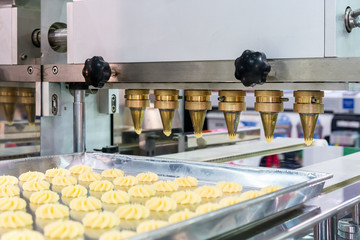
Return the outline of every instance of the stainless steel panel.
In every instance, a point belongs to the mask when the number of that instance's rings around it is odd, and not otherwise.
[[[0,65],[0,82],[6,81],[13,82],[41,82],[41,66],[39,65]]]

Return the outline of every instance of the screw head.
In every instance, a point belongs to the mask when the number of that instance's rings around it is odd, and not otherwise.
[[[31,66],[30,65],[27,69],[28,74],[32,74],[33,72],[33,67]]]
[[[52,68],[52,72],[53,74],[57,74],[58,72],[58,67],[57,66],[53,66]]]

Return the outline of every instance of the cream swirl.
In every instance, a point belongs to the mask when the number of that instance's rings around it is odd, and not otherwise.
[[[110,181],[106,180],[98,180],[100,181],[96,181],[92,182],[89,186],[89,189],[92,191],[100,192],[104,192],[112,190],[114,186],[113,185]]]
[[[20,195],[20,191],[19,187],[11,185],[6,185],[4,186],[0,186],[0,197],[9,197],[18,196]]]
[[[101,201],[108,204],[120,204],[127,203],[130,201],[130,197],[129,194],[124,191],[118,190],[112,190],[114,191],[109,191],[103,194],[101,198]]]
[[[30,202],[34,204],[39,204],[52,203],[56,203],[59,199],[59,195],[55,192],[48,190],[42,190],[44,191],[34,192],[30,197]]]
[[[270,185],[268,186],[263,188],[260,190],[266,194],[276,191],[280,190],[281,188],[282,190],[282,187],[275,185]]]
[[[117,240],[126,239],[132,237],[136,235],[136,232],[125,230],[124,230],[120,232],[119,230],[110,230],[112,231],[108,231],[100,236],[99,240]]]
[[[113,178],[120,177],[124,175],[124,172],[122,170],[113,168],[114,169],[107,169],[102,171],[101,176],[105,178]]]
[[[115,213],[120,219],[129,220],[137,220],[144,219],[148,218],[150,214],[150,210],[146,207],[142,205],[138,204],[127,204],[121,206],[116,209]]]
[[[178,186],[183,187],[196,187],[198,184],[198,180],[194,177],[189,176],[185,177],[180,177],[175,179],[174,181]]]
[[[12,210],[10,211],[22,210],[26,208],[26,201],[22,199],[19,197],[3,197],[5,198],[0,198],[0,211],[7,211]]]
[[[168,197],[154,197],[145,202],[145,206],[149,208],[151,211],[162,212],[166,212],[176,210],[177,206],[177,205],[176,201]]]
[[[214,211],[221,208],[222,207],[218,204],[214,203],[205,203],[207,204],[203,204],[198,207],[197,206],[196,213],[197,214],[204,214],[209,212]]]
[[[169,217],[169,221],[170,223],[174,223],[178,222],[183,221],[196,216],[196,213],[194,212],[192,212],[187,209],[183,210],[185,211],[180,211],[173,214]]]
[[[84,187],[80,185],[70,185],[72,186],[68,186],[62,189],[61,193],[62,195],[62,197],[73,198],[77,197],[86,196],[87,194],[87,189]]]
[[[43,219],[53,220],[54,219],[61,219],[65,218],[69,216],[69,208],[66,206],[61,204],[55,203],[57,204],[45,204],[36,209],[35,216],[36,214],[36,218]]]
[[[171,181],[159,181],[152,184],[152,185],[155,190],[159,192],[172,192],[177,191],[178,187],[178,186],[175,182]]]
[[[45,240],[42,234],[39,232],[27,229],[22,229],[20,230],[15,230],[8,232],[1,237],[1,240]]]
[[[0,186],[15,185],[19,184],[18,183],[18,179],[16,177],[8,175],[2,175],[4,176],[0,176]]]
[[[101,201],[94,197],[80,197],[73,199],[70,203],[70,205],[69,205],[72,210],[79,211],[91,211],[100,210],[102,207]]]
[[[141,185],[136,185],[138,186],[131,187],[128,192],[131,197],[138,197],[142,198],[154,196],[156,192],[151,186]]]
[[[86,172],[81,174],[80,174],[78,178],[80,182],[81,181],[86,182],[91,182],[101,180],[101,175],[99,173],[93,172]]]
[[[119,219],[114,213],[105,211],[103,212],[96,212],[88,213],[82,220],[83,225],[86,227],[94,229],[103,229],[112,228],[119,225],[120,224],[120,220]]]
[[[217,187],[221,189],[223,193],[238,193],[242,191],[242,187],[239,183],[235,182],[229,182],[221,181],[216,184],[216,188]]]
[[[117,178],[113,180],[114,185],[118,186],[127,187],[134,186],[138,184],[138,179],[136,177],[132,176],[125,176],[121,177],[117,177]]]
[[[51,184],[46,181],[28,181],[23,184],[22,187],[24,191],[32,192],[44,190],[49,190]]]
[[[37,171],[29,171],[25,173],[24,173],[19,176],[19,180],[22,182],[37,181],[41,181],[45,179],[45,174],[41,172]]]
[[[236,204],[237,203],[241,202],[241,198],[236,196],[229,196],[231,197],[226,197],[222,199],[219,203],[222,207],[225,207]]]
[[[151,231],[168,225],[169,223],[167,221],[157,220],[147,220],[149,221],[145,221],[139,224],[137,228],[137,233],[143,233]]]
[[[171,195],[171,198],[175,200],[177,204],[185,205],[190,204],[196,204],[200,203],[202,198],[201,197],[197,192],[191,191],[178,191],[180,192],[176,192]]]
[[[59,220],[61,221],[56,221],[49,224],[45,226],[44,231],[44,235],[49,239],[72,239],[82,237],[84,234],[84,228],[82,224],[78,222],[69,220]]]
[[[33,224],[32,216],[29,214],[25,212],[21,211],[14,211],[16,212],[11,211],[7,211],[0,214],[0,228],[7,228],[5,229],[14,228],[20,228],[29,226]]]
[[[69,170],[62,168],[52,168],[54,169],[50,169],[46,170],[45,175],[45,176],[49,178],[53,178],[59,176],[69,176],[70,174]]]
[[[145,182],[149,183],[152,182],[156,182],[158,179],[159,178],[158,175],[152,172],[143,172],[145,173],[140,173],[135,177],[137,178],[139,182]]]
[[[197,192],[203,198],[218,198],[222,196],[222,192],[218,187],[205,185],[203,186],[198,188],[193,191]]]
[[[63,186],[76,185],[77,183],[77,182],[76,178],[75,178],[71,176],[57,176],[52,179],[52,185],[55,186]]]
[[[72,166],[69,170],[71,174],[75,175],[79,175],[86,172],[92,172],[93,170],[90,166],[82,165],[74,165],[76,166]]]
[[[240,201],[244,201],[252,199],[260,196],[265,194],[264,192],[255,190],[253,190],[245,192],[240,195]]]

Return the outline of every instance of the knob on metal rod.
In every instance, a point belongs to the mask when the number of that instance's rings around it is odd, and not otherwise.
[[[354,10],[354,11],[349,7],[347,7],[345,11],[344,22],[345,20],[345,25],[347,32],[351,32],[353,28],[360,27],[360,19],[358,18],[360,15],[360,9]]]
[[[99,88],[102,88],[104,85],[109,79],[111,77],[112,71],[109,64],[101,57],[99,56],[95,56],[91,58],[90,58],[85,61],[84,67],[82,73],[85,79],[87,85],[92,86]]]

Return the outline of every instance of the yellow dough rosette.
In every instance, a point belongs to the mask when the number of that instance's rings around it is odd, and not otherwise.
[[[138,182],[139,182],[137,178],[133,176],[121,176],[123,177],[118,177],[113,180],[113,184],[114,184],[116,189],[126,191],[130,190],[128,189],[138,184]]]
[[[12,211],[25,210],[26,206],[27,205],[25,200],[24,200],[19,197],[3,197],[5,198],[0,198],[0,210],[1,212],[8,211]]]
[[[158,175],[152,172],[143,172],[145,173],[140,173],[135,177],[139,180],[138,181],[144,184],[147,183],[151,183],[155,182],[159,179]]]
[[[196,212],[196,214],[200,215],[203,214],[217,210],[221,208],[221,205],[220,205],[216,203],[205,203],[207,204],[203,204],[197,207]]]
[[[20,182],[22,182],[37,181],[35,182],[41,181],[45,179],[45,174],[41,172],[37,171],[28,171],[28,172],[21,174],[19,177]]]
[[[33,223],[32,216],[29,214],[25,212],[21,211],[8,211],[0,214],[0,228],[2,229],[6,229],[25,228],[30,227]]]
[[[189,176],[185,177],[180,177],[175,179],[174,182],[178,185],[180,189],[189,189],[189,190],[193,189],[198,186],[198,181],[195,177]]]
[[[137,228],[137,233],[143,233],[147,232],[163,227],[167,226],[169,223],[167,221],[157,220],[148,220],[148,221],[141,222]]]
[[[8,175],[2,175],[4,176],[0,176],[0,186],[16,185],[18,184],[18,179],[16,177]]]
[[[77,176],[79,175],[86,172],[92,172],[93,170],[90,166],[82,165],[74,165],[76,166],[72,166],[69,170],[72,176],[73,175]]]
[[[239,193],[241,192],[243,187],[238,183],[236,182],[228,182],[222,181],[217,183],[216,186],[217,187],[221,189],[223,193]]]
[[[181,210],[188,209],[194,211],[195,211],[196,207],[201,203],[202,199],[199,193],[198,193],[194,191],[178,191],[180,192],[176,192],[171,195],[171,198],[175,200],[178,205],[178,208]]]
[[[27,229],[22,229],[20,230],[13,230],[9,232],[8,232],[1,237],[1,240],[45,240],[45,239],[41,233],[39,232]]]
[[[4,186],[0,186],[0,197],[8,197],[19,196],[20,194],[20,188],[16,186],[10,185],[6,185]]]
[[[135,236],[137,233],[133,231],[124,230],[120,232],[119,230],[112,230],[105,233],[100,236],[99,240],[120,240],[129,238]]]
[[[264,192],[255,190],[250,190],[252,191],[247,191],[245,192],[240,195],[240,199],[241,201],[245,201],[261,196],[265,194]]]
[[[170,216],[168,221],[171,223],[175,223],[186,220],[193,217],[197,216],[198,215],[194,212],[190,211],[187,209],[183,210],[185,211],[180,211],[175,213]]]
[[[270,185],[268,186],[263,188],[260,190],[266,194],[276,191],[280,190],[281,188],[282,190],[282,187],[275,185]]]
[[[64,239],[82,239],[82,238],[84,234],[84,228],[82,224],[78,222],[70,220],[60,220],[51,223],[45,226],[44,230],[44,234],[47,239],[57,239],[55,240]]]
[[[107,169],[102,171],[101,176],[106,179],[115,179],[115,178],[124,176],[124,172],[123,171],[119,169],[114,168],[112,169]]]

